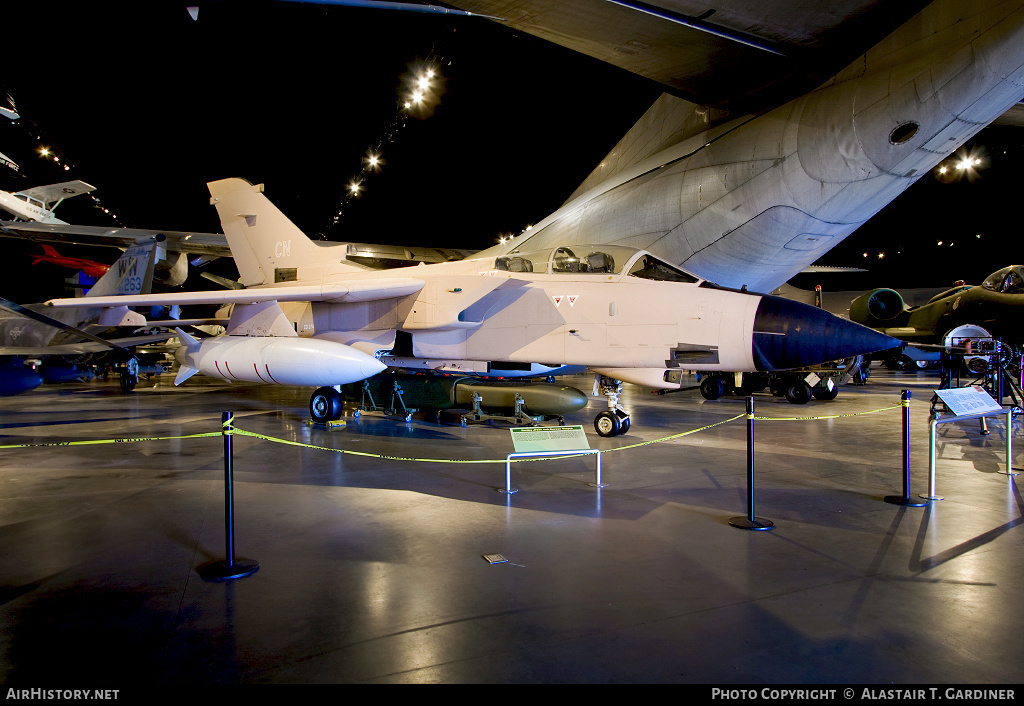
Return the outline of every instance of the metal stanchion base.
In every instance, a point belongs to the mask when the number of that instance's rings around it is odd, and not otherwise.
[[[500,488],[496,491],[508,495],[513,494],[519,492],[518,489],[512,489]]]
[[[232,562],[226,560],[218,561],[199,567],[198,572],[204,580],[217,582],[230,580],[248,576],[258,571],[260,565],[255,560],[237,559]]]
[[[914,501],[909,497],[890,495],[883,498],[884,501],[888,503],[908,507],[923,507],[927,505],[927,503]]]
[[[942,496],[937,496],[921,494],[918,497],[931,501],[940,501],[945,498]]]
[[[997,471],[997,473],[1010,476],[1017,476],[1021,474],[1019,472],[1011,471]]]
[[[587,484],[591,487],[602,488],[609,486],[605,483],[594,483],[592,482]]]
[[[774,523],[770,520],[756,517],[752,519],[746,515],[739,517],[734,517],[729,519],[729,524],[738,528],[750,530],[769,530],[774,528]]]

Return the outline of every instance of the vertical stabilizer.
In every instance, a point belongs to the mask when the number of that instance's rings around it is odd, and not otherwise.
[[[262,185],[253,185],[243,179],[231,178],[208,183],[212,203],[217,210],[243,285],[248,286],[295,280],[297,268],[330,265],[348,265],[354,270],[363,270],[359,266],[344,262],[348,249],[347,245],[321,245],[312,241],[262,193]]]
[[[85,297],[120,295],[147,294],[151,292],[157,245],[153,239],[132,246],[120,257],[88,292]]]

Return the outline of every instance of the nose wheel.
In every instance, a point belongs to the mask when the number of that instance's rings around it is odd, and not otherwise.
[[[597,375],[595,379],[595,394],[600,393],[608,399],[608,410],[600,412],[594,420],[595,431],[602,437],[610,437],[626,433],[630,426],[630,416],[619,404],[618,397],[622,390],[621,381]]]
[[[596,416],[594,423],[595,429],[600,436],[608,437],[626,433],[630,425],[630,416],[621,410],[615,410],[613,411],[603,411]]]

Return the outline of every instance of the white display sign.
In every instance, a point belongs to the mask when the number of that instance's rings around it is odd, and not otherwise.
[[[938,396],[954,415],[958,416],[973,415],[1004,411],[1002,406],[995,400],[980,386],[969,386],[969,387],[935,390]]]

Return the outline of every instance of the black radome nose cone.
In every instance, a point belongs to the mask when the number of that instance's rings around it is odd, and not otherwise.
[[[803,303],[775,296],[763,296],[756,313],[753,331],[752,353],[758,371],[796,369],[898,347],[903,344],[898,340],[867,327],[836,316],[822,309]]]

